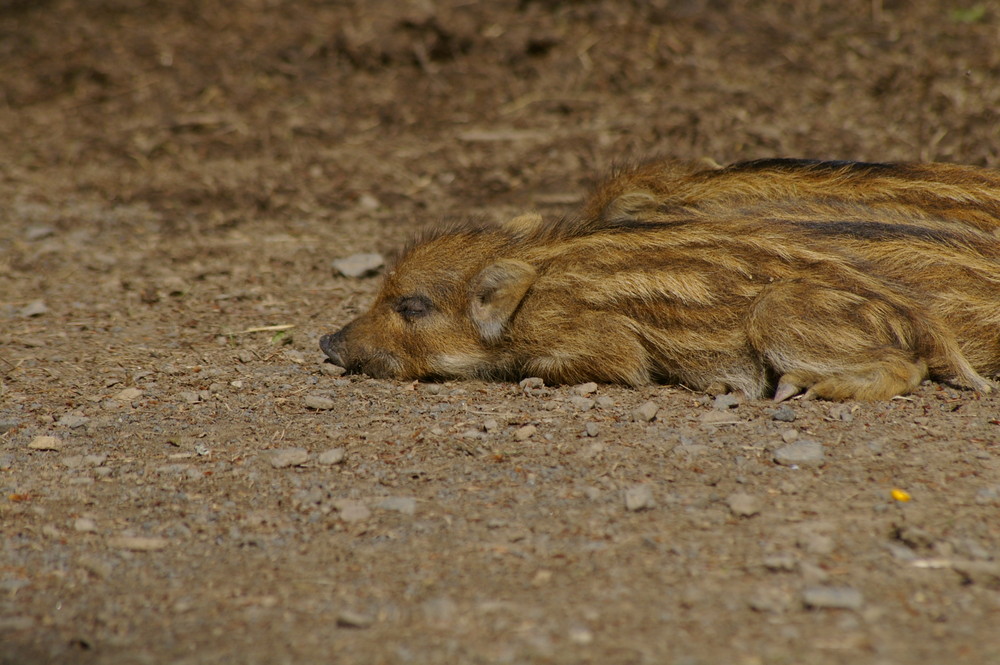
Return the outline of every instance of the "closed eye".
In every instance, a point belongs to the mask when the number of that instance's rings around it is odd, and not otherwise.
[[[426,316],[433,310],[433,305],[428,297],[420,295],[414,295],[401,298],[395,305],[395,311],[408,321],[412,321]]]

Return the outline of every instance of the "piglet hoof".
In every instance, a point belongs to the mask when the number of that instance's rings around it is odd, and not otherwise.
[[[779,382],[774,397],[774,402],[782,402],[796,395],[801,391],[801,387],[797,386],[783,378]]]

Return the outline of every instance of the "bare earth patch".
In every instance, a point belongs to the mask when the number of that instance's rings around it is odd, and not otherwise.
[[[760,2],[741,10],[713,2],[346,2],[51,0],[0,5],[0,663],[797,663],[1000,663],[1000,398],[927,383],[913,396],[880,403],[730,403],[674,387],[557,386],[480,383],[413,384],[344,376],[323,360],[316,341],[357,315],[378,285],[369,268],[347,277],[331,261],[362,253],[388,253],[422,227],[469,216],[498,220],[530,209],[559,216],[613,163],[657,154],[719,161],[781,156],[874,160],[935,160],[999,166],[1000,15],[990,3]]]

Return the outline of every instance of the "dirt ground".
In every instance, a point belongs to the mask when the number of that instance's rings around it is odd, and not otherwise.
[[[0,22],[0,663],[636,663],[686,665],[1000,663],[1000,398],[927,383],[913,396],[881,403],[728,404],[678,387],[530,386],[479,383],[413,384],[342,375],[323,359],[316,342],[364,309],[379,279],[336,277],[330,261],[360,252],[388,252],[417,229],[469,215],[498,220],[532,208],[549,217],[570,211],[597,177],[615,162],[656,155],[729,161],[777,156],[875,160],[936,160],[1000,167],[1000,10],[994,2],[863,0],[725,3],[714,0],[578,1],[214,0],[1,0]],[[808,454],[799,463],[784,458],[788,446]]]

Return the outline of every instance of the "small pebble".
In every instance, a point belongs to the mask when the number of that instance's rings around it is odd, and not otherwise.
[[[335,401],[329,398],[317,395],[307,395],[304,399],[304,404],[307,408],[315,410],[330,410],[334,408],[336,404]]]
[[[64,457],[59,461],[65,466],[71,469],[79,467],[83,465],[84,459],[82,455],[76,455],[72,456],[68,456]]]
[[[829,418],[832,420],[839,420],[848,423],[853,422],[854,418],[854,411],[857,407],[852,408],[848,405],[838,404],[829,408]]]
[[[593,422],[588,422],[585,426],[585,432],[586,436],[590,437],[594,437],[598,436],[600,432],[600,428],[598,424]]]
[[[639,422],[651,422],[656,416],[660,408],[653,401],[648,401],[632,411],[633,420]]]
[[[56,451],[61,450],[64,444],[62,440],[53,436],[37,436],[28,444],[28,448],[36,450],[43,450]]]
[[[168,539],[153,537],[131,536],[121,536],[108,539],[108,543],[111,547],[136,551],[156,551],[161,550],[167,547],[169,543]]]
[[[350,628],[366,628],[371,626],[374,622],[374,618],[369,615],[349,610],[342,610],[338,613],[336,622],[339,627]]]
[[[647,484],[640,484],[627,489],[625,493],[625,505],[627,510],[634,512],[653,508],[655,505],[653,497],[652,487]]]
[[[819,609],[838,609],[859,610],[863,605],[863,595],[857,589],[850,587],[811,586],[805,588],[802,593],[803,604],[808,608]]]
[[[83,569],[96,577],[103,579],[108,578],[113,574],[113,566],[107,561],[98,557],[89,555],[82,555],[77,561],[78,565]]]
[[[569,641],[577,645],[584,646],[591,644],[594,639],[593,633],[587,628],[583,626],[574,626],[569,629],[568,636]]]
[[[385,510],[397,512],[406,515],[414,515],[416,508],[416,499],[412,497],[388,497],[379,502],[376,507]]]
[[[536,433],[537,429],[535,425],[529,424],[519,428],[514,432],[514,436],[517,441],[525,441],[527,440]]]
[[[789,444],[795,442],[798,438],[799,434],[797,430],[791,428],[781,431],[781,437],[784,442]]]
[[[796,413],[790,406],[784,405],[774,411],[771,416],[772,420],[784,422],[793,422],[796,418]]]
[[[35,224],[27,228],[24,234],[25,239],[29,241],[36,241],[53,235],[56,233],[56,229],[51,226],[40,224]]]
[[[615,399],[607,395],[603,395],[596,398],[596,404],[599,408],[606,409],[610,409],[616,405]]]
[[[712,404],[712,408],[719,411],[726,411],[729,409],[739,406],[739,400],[732,392],[727,394],[723,394],[716,396]]]
[[[335,465],[344,462],[346,455],[346,451],[343,447],[338,447],[320,453],[317,458],[317,462],[322,465]]]
[[[739,424],[743,422],[739,417],[732,413],[724,411],[713,410],[704,413],[699,419],[702,424],[709,425],[726,425]]]
[[[30,318],[40,316],[48,312],[48,307],[42,300],[36,300],[26,305],[18,312],[21,317]]]
[[[761,509],[760,500],[753,496],[743,493],[735,493],[728,496],[726,500],[731,511],[734,515],[742,517],[749,517],[759,513]]]
[[[275,468],[284,468],[294,466],[299,466],[305,463],[309,457],[308,451],[303,448],[294,447],[290,448],[272,450],[265,453],[271,465]]]
[[[806,533],[797,539],[798,546],[810,553],[820,555],[827,555],[833,552],[835,548],[835,542],[833,538],[825,534],[811,533]]]
[[[352,523],[363,521],[367,519],[371,516],[371,511],[363,502],[345,499],[339,500],[333,502],[334,507],[337,508],[340,519],[345,522]]]
[[[544,382],[541,378],[535,377],[529,377],[519,382],[519,385],[524,392],[529,394],[533,391],[542,389],[544,386]]]
[[[763,563],[764,567],[770,571],[775,572],[794,572],[799,568],[798,560],[792,555],[779,553],[764,558]]]
[[[90,419],[86,417],[74,414],[65,414],[58,419],[56,424],[58,425],[67,427],[73,429],[81,427],[87,423]]]
[[[359,253],[346,257],[333,260],[331,264],[334,270],[338,273],[346,277],[355,278],[371,276],[377,273],[383,266],[385,262],[384,258],[381,254],[375,253]]]
[[[358,206],[364,210],[371,211],[377,210],[381,206],[381,202],[373,195],[369,193],[363,193],[358,198]]]
[[[748,604],[751,609],[758,612],[781,613],[788,611],[791,605],[790,599],[787,593],[780,589],[765,588],[759,590],[752,594],[748,600]]]
[[[83,464],[87,466],[100,466],[104,464],[108,458],[107,454],[101,453],[96,454],[86,455],[83,458]]]
[[[134,387],[130,387],[122,390],[113,396],[112,399],[123,402],[130,402],[142,396],[143,391]]]
[[[319,369],[322,374],[326,376],[334,377],[334,378],[343,376],[346,372],[346,369],[330,362],[322,362]],[[242,381],[241,385],[236,387],[242,387]]]
[[[595,406],[595,401],[592,399],[580,396],[575,396],[570,399],[570,403],[579,411],[587,411],[591,409]]]
[[[573,392],[580,397],[586,397],[597,391],[598,385],[593,382],[590,382],[578,385],[573,388]]]
[[[436,395],[440,394],[442,390],[442,386],[439,384],[433,383],[421,384],[421,390],[431,395]]]
[[[94,520],[82,517],[76,519],[73,524],[74,531],[83,532],[96,532],[97,530],[96,524]]]
[[[485,420],[482,427],[485,432],[490,433],[494,432],[499,429],[499,424],[496,419],[490,419]]]
[[[812,467],[821,466],[825,461],[825,454],[823,445],[818,442],[809,440],[801,440],[794,443],[781,447],[774,452],[774,460],[779,464],[787,466]]]

